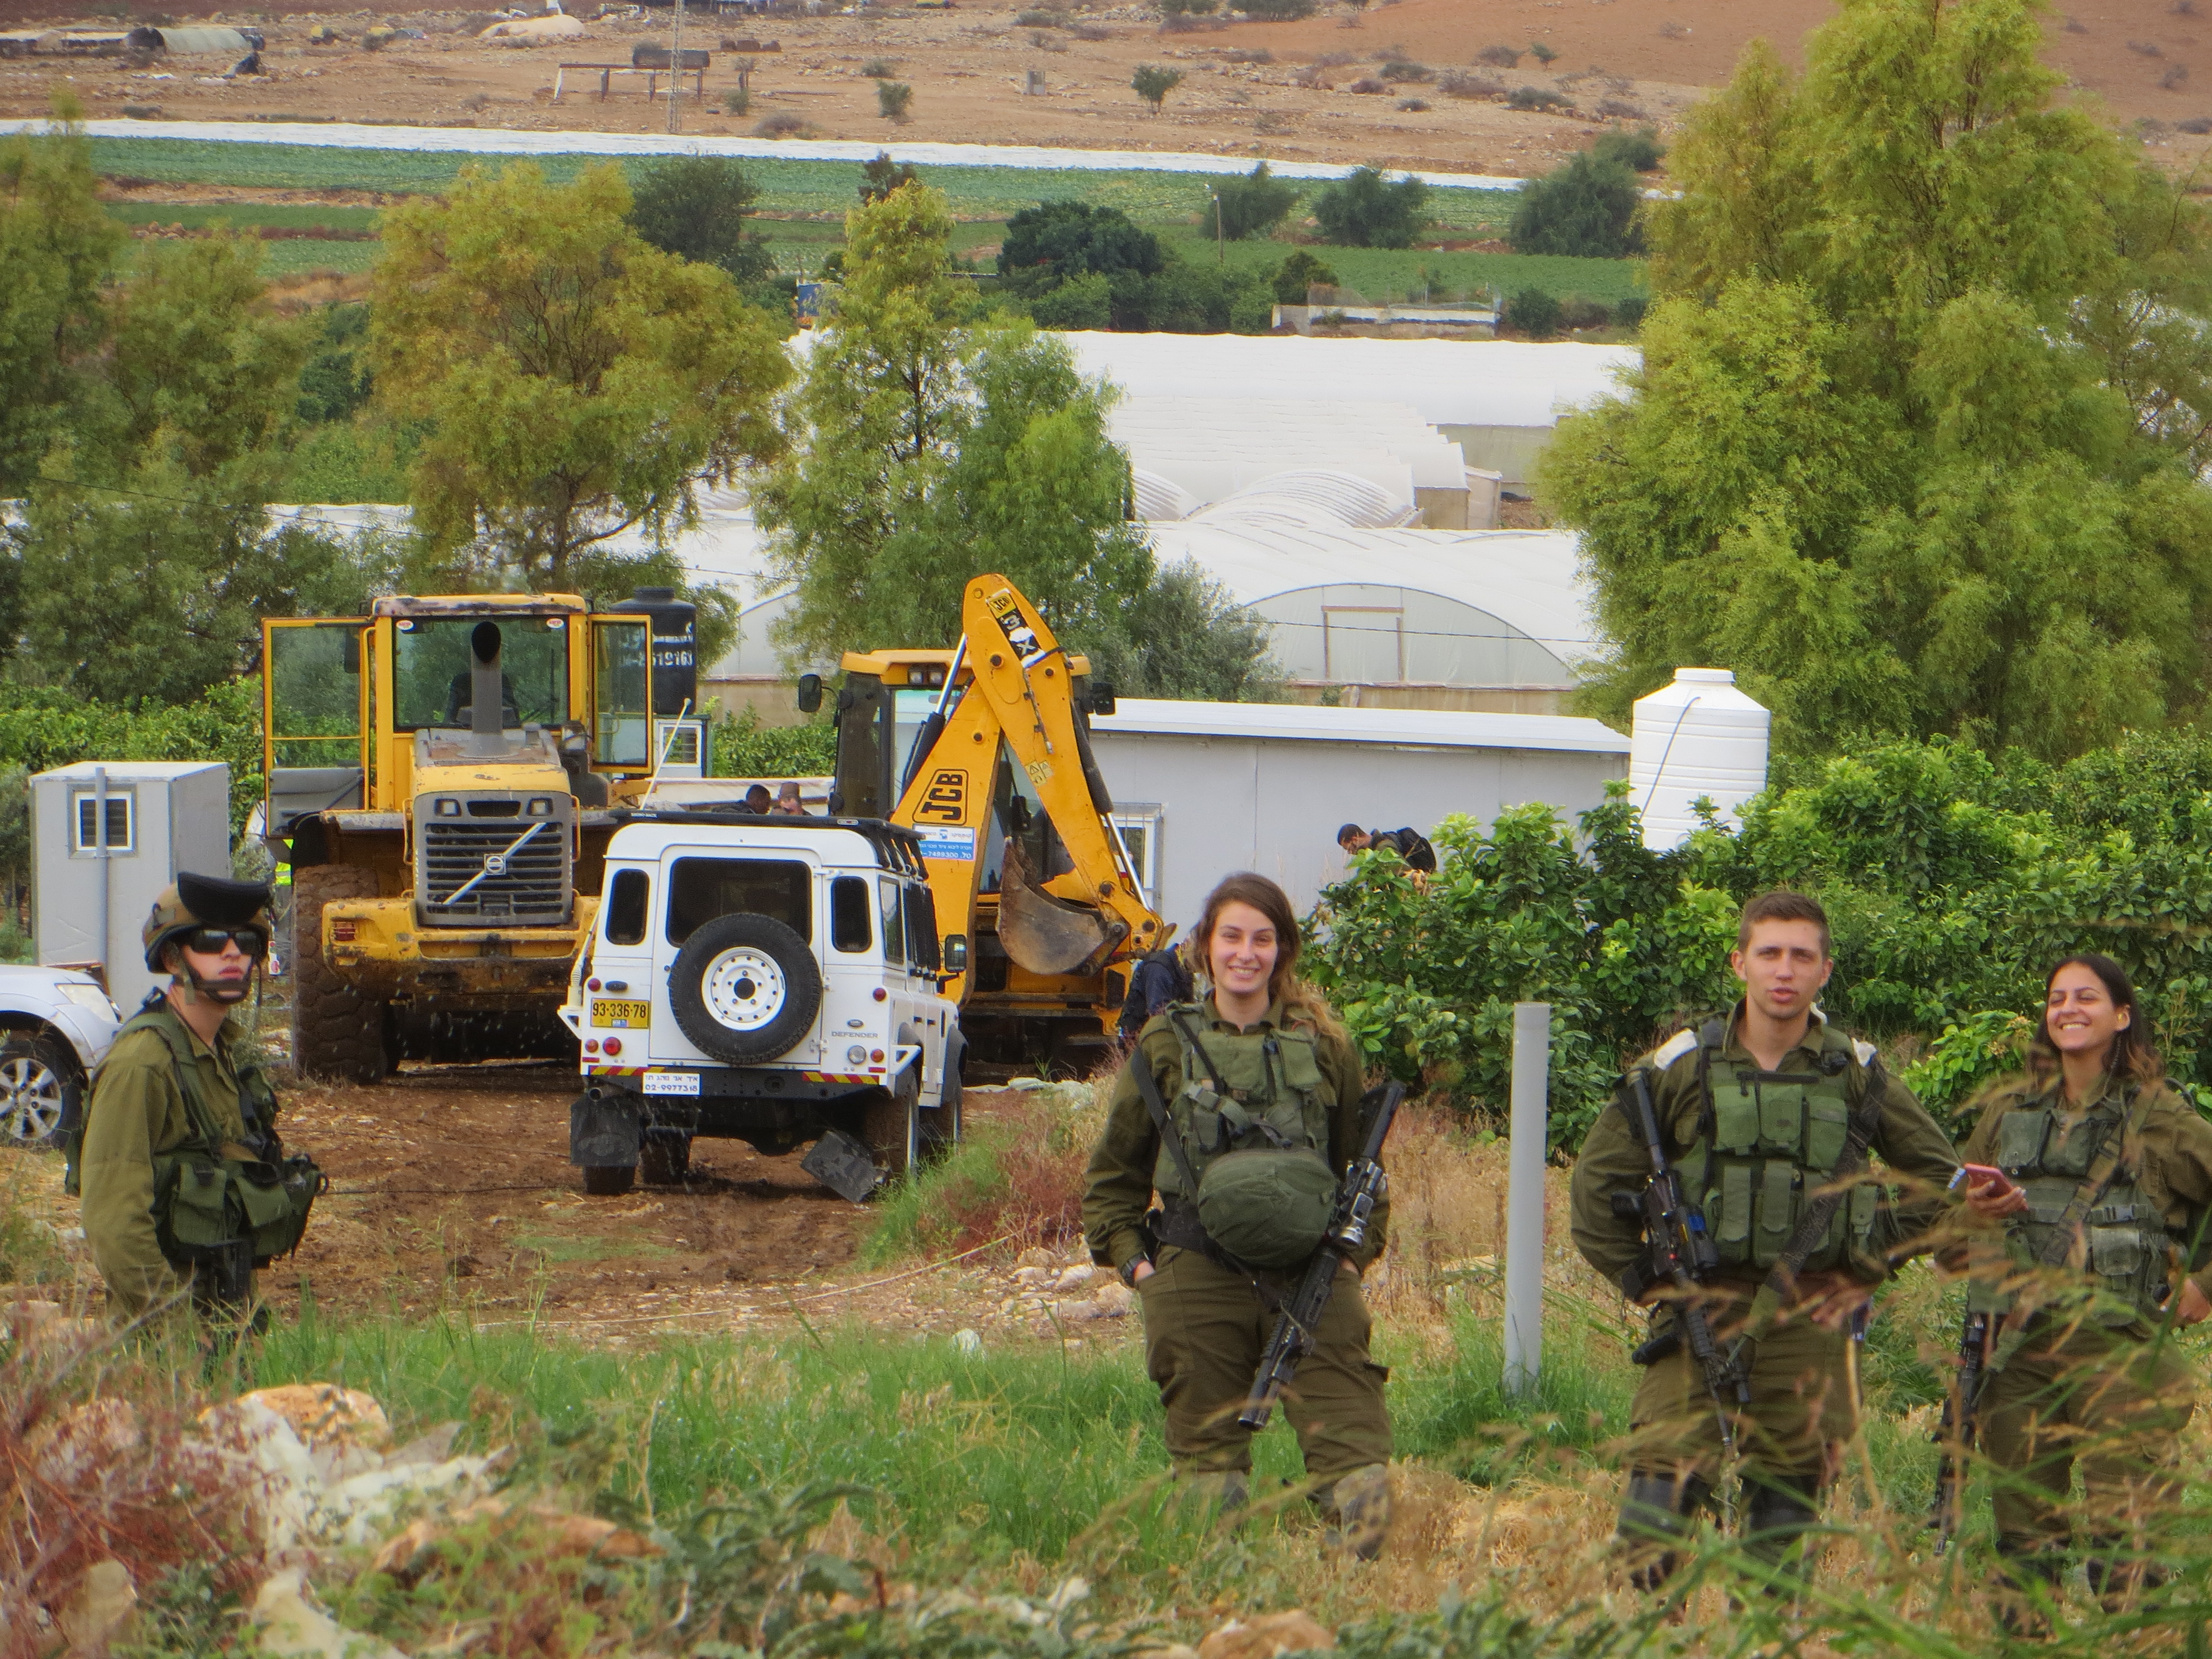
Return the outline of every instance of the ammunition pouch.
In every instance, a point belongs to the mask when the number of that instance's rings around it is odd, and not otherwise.
[[[194,1150],[160,1156],[155,1160],[156,1237],[164,1255],[181,1267],[241,1254],[251,1267],[264,1267],[295,1250],[304,1235],[314,1201],[327,1188],[327,1176],[305,1155],[287,1156],[276,1164],[222,1159]]]

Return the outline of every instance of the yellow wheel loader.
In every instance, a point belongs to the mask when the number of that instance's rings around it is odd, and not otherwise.
[[[1090,684],[1088,660],[1063,649],[1036,609],[1005,577],[986,574],[969,581],[963,594],[963,635],[955,650],[898,649],[846,653],[836,699],[836,756],[832,815],[882,818],[918,830],[941,936],[940,954],[971,1062],[1083,1075],[1106,1053],[1126,988],[1129,963],[1167,941],[1113,820],[1113,801],[1090,750],[1089,715],[1112,711],[1111,690]],[[818,677],[801,678],[800,708],[812,713],[823,694]]]
[[[301,1072],[374,1081],[403,1058],[571,1057],[574,1041],[556,1019],[576,951],[595,915],[613,811],[643,791],[664,751],[679,750],[703,771],[703,729],[680,717],[696,692],[693,610],[666,589],[643,589],[627,604],[597,614],[578,596],[557,594],[382,598],[368,616],[264,622],[265,834],[292,874],[293,1060]]]

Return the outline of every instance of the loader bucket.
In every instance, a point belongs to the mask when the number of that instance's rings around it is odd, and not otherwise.
[[[1127,925],[1097,909],[1066,902],[1041,890],[1018,839],[1008,838],[1004,854],[997,934],[1010,957],[1024,969],[1036,974],[1057,975],[1094,971],[1109,952],[1127,937]]]

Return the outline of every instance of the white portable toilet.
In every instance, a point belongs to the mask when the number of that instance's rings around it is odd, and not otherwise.
[[[143,963],[141,927],[158,894],[181,870],[228,878],[230,872],[229,772],[221,763],[88,762],[37,774],[32,779],[33,927],[40,964],[102,970],[110,997],[128,1014],[157,981]]]
[[[1770,711],[1736,689],[1732,670],[1682,666],[1671,684],[1638,700],[1633,705],[1630,765],[1631,800],[1641,810],[1644,842],[1656,852],[1679,848],[1698,824],[1692,803],[1709,796],[1725,822],[1738,823],[1737,808],[1765,787],[1771,719]]]

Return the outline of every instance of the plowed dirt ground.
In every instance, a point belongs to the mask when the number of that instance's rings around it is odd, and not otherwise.
[[[672,1332],[711,1333],[856,1321],[910,1331],[977,1328],[1026,1334],[1030,1324],[1005,1307],[1014,1264],[1006,1250],[945,1266],[905,1264],[863,1272],[854,1260],[871,1214],[823,1188],[799,1168],[799,1155],[763,1158],[741,1142],[696,1142],[691,1176],[681,1188],[640,1188],[623,1198],[586,1197],[568,1158],[568,1108],[575,1075],[556,1067],[495,1064],[410,1067],[384,1085],[286,1087],[283,1125],[288,1145],[311,1152],[333,1180],[299,1253],[261,1275],[261,1291],[280,1317],[294,1317],[309,1296],[321,1316],[343,1322],[391,1314],[415,1319],[446,1312],[477,1328],[512,1328],[527,1323],[597,1346],[617,1346]],[[78,1224],[76,1203],[61,1194],[61,1159],[51,1152],[0,1152],[0,1205],[17,1203],[66,1237]],[[99,1283],[79,1243],[70,1241],[79,1294],[96,1304]],[[989,1117],[1004,1097],[971,1090],[965,1107],[970,1123]]]

